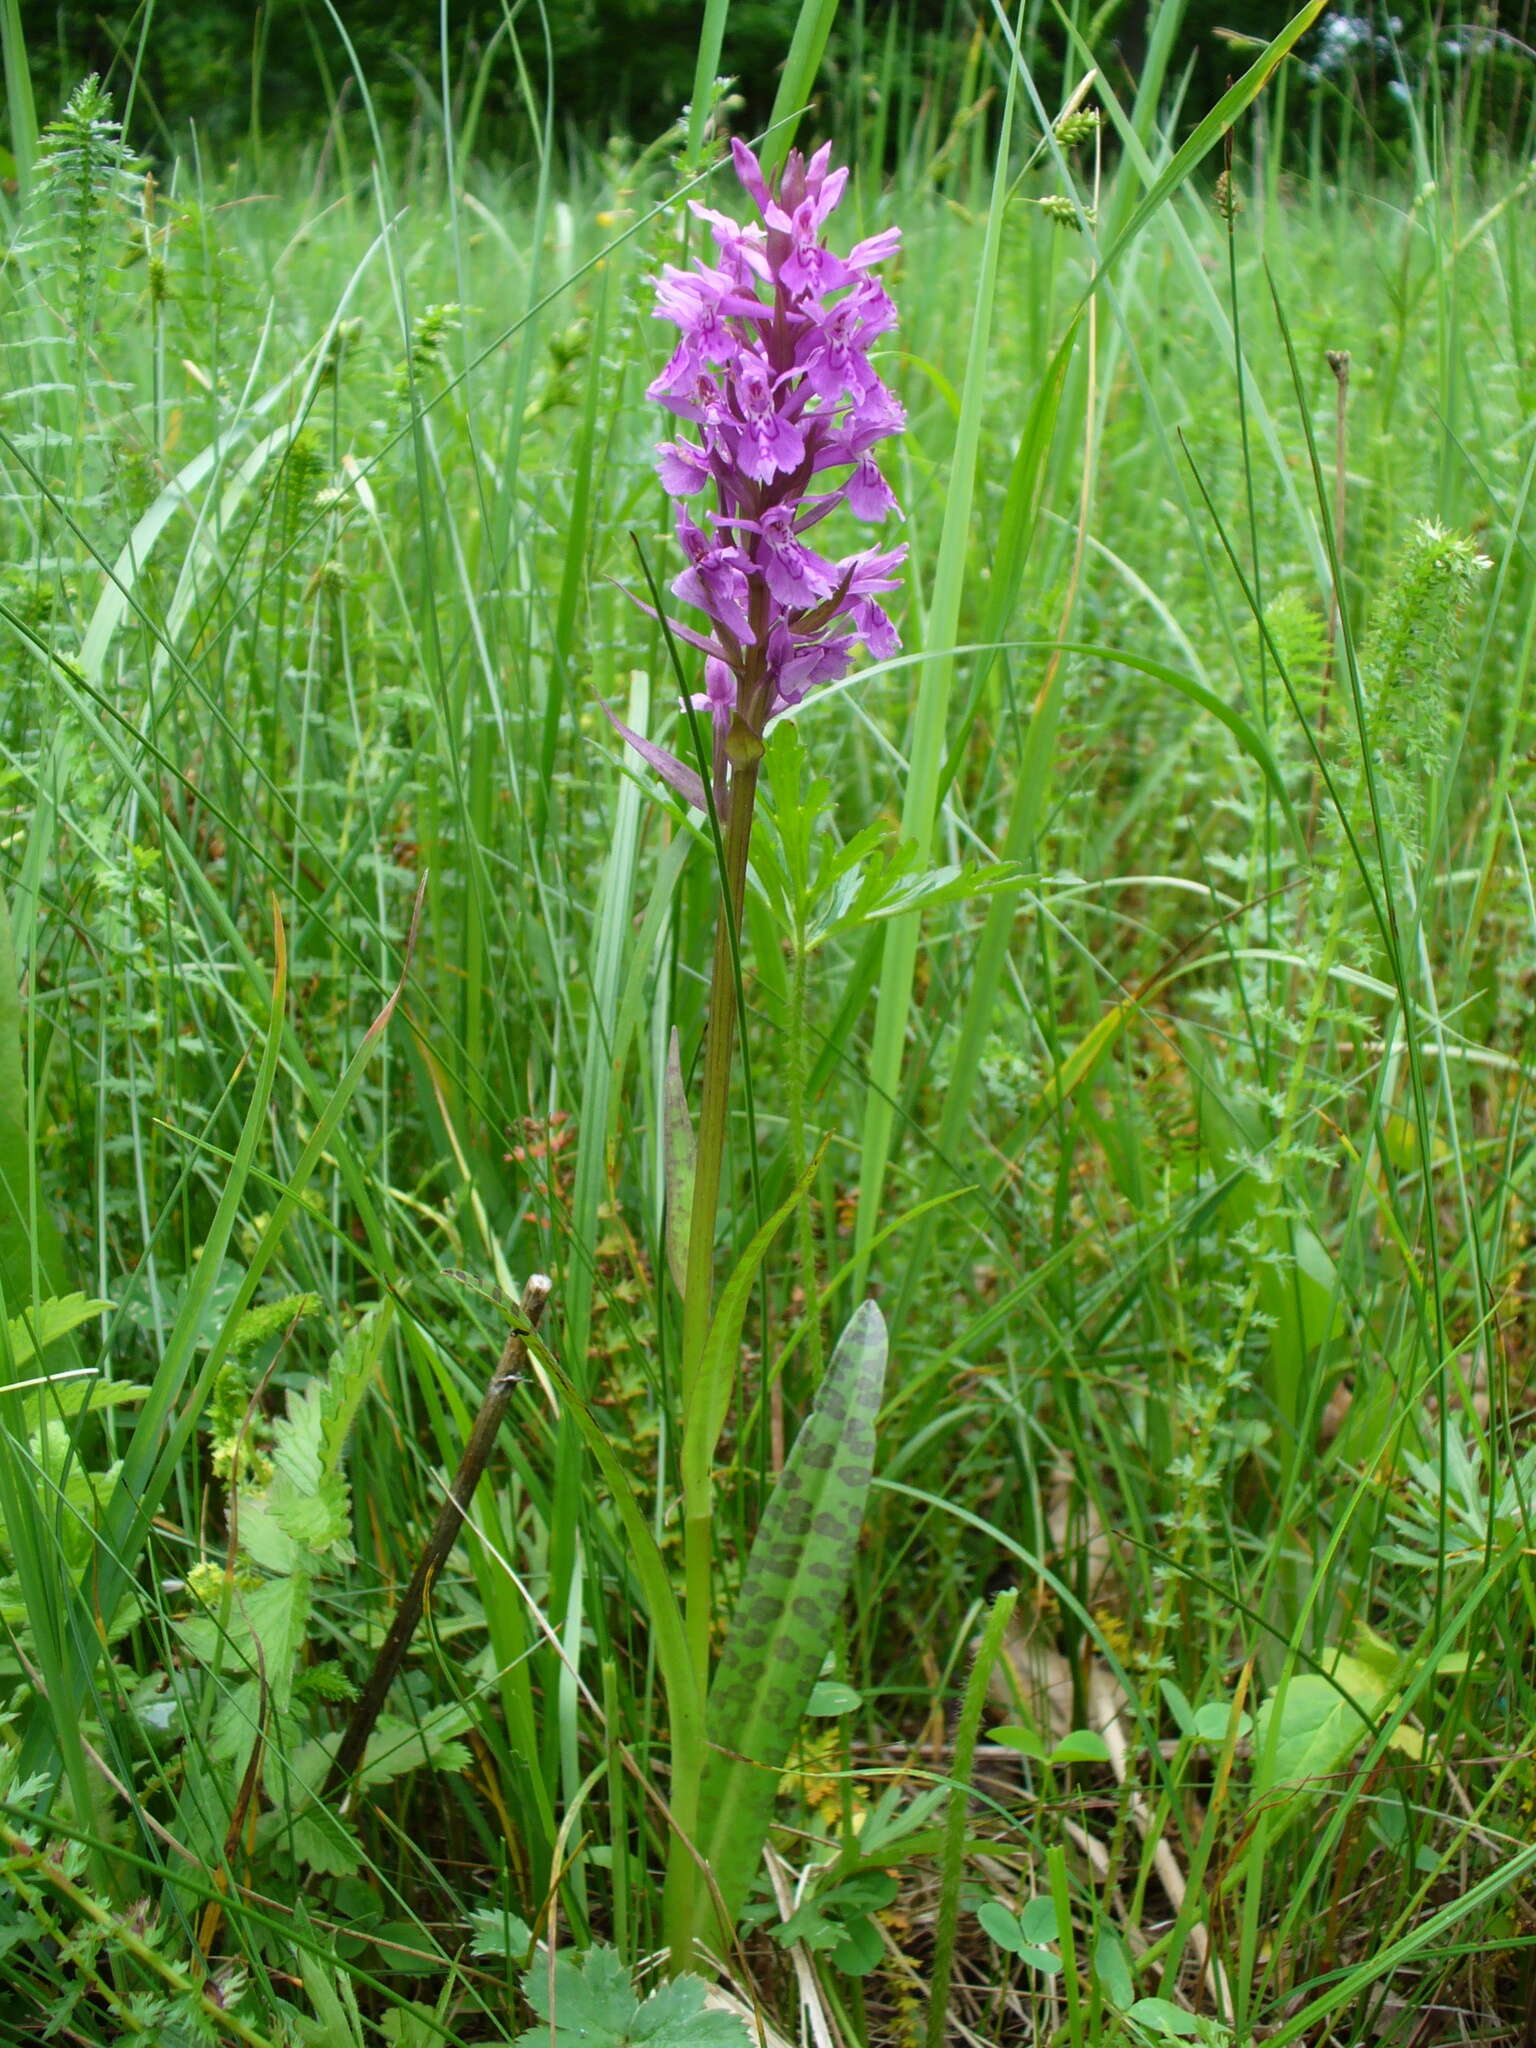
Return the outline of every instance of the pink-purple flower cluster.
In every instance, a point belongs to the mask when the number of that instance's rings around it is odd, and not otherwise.
[[[697,432],[659,446],[659,469],[665,489],[677,502],[677,534],[688,564],[671,586],[676,595],[705,614],[711,630],[673,629],[705,654],[704,693],[696,702],[715,716],[717,772],[734,721],[759,736],[771,717],[848,672],[860,641],[877,660],[896,652],[899,636],[877,599],[894,588],[906,548],[866,549],[835,559],[818,552],[806,536],[841,505],[862,521],[877,523],[900,509],[871,452],[906,423],[903,411],[870,363],[870,347],[895,324],[895,306],[871,272],[900,245],[896,227],[860,242],[843,258],[826,246],[822,232],[847,183],[847,169],[829,169],[830,145],[806,161],[793,150],[774,190],[749,148],[733,142],[736,172],[762,218],[745,226],[694,201],[715,242],[715,259],[684,271],[668,264],[657,286],[656,315],[679,326],[679,344],[648,394]],[[696,518],[687,501],[712,490],[712,507]],[[695,802],[698,779],[667,774]]]

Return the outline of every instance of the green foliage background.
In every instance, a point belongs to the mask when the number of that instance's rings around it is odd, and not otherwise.
[[[541,26],[531,10],[509,9],[498,0],[450,0],[446,8],[382,0],[277,0],[254,8],[244,0],[202,0],[167,11],[118,0],[96,8],[25,0],[21,10],[40,105],[59,104],[74,81],[91,69],[118,86],[133,66],[142,98],[136,132],[157,126],[168,139],[193,119],[211,141],[224,146],[251,133],[302,130],[327,119],[349,77],[349,41],[378,106],[404,120],[442,92],[446,57],[449,99],[472,90],[477,66],[512,12],[541,93],[554,75],[561,128],[600,144],[618,127],[644,140],[665,128],[690,96],[701,13],[697,0],[553,0]],[[1063,9],[1100,50],[1118,59],[1117,90],[1140,75],[1152,18],[1176,4],[1182,15],[1172,75],[1184,78],[1187,124],[1199,119],[1246,60],[1241,39],[1269,40],[1296,11],[1291,0],[1109,0],[1095,7],[1080,2]],[[1517,46],[1530,40],[1532,0],[1447,8],[1441,0],[1361,0],[1337,13],[1394,37],[1408,66],[1456,24],[1472,22],[1506,39],[1485,108],[1486,138],[1508,135],[1529,95],[1529,63]],[[839,11],[823,76],[827,86],[855,84],[865,56],[893,28],[910,45],[916,81],[945,65],[945,46],[963,45],[992,11],[974,0],[867,0]],[[769,111],[785,46],[784,0],[737,0],[730,10],[723,61],[755,123]],[[1362,100],[1388,140],[1397,135],[1401,112],[1387,90],[1395,69],[1390,55],[1362,44],[1322,87],[1325,109],[1336,108],[1341,91]],[[490,145],[515,156],[527,132],[514,71],[498,64],[490,77],[486,108]],[[1032,60],[1041,88],[1050,91],[1066,51],[1066,33],[1054,9],[1037,0],[1025,10]],[[1326,31],[1319,30],[1302,45],[1302,59],[1315,58]]]

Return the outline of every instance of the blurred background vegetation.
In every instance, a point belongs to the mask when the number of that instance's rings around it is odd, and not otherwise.
[[[56,107],[85,72],[99,72],[122,106],[132,74],[131,131],[141,150],[178,148],[190,123],[210,148],[226,150],[309,132],[340,109],[361,119],[351,74],[360,69],[385,117],[405,126],[448,99],[450,114],[477,106],[477,140],[488,155],[514,161],[530,144],[530,109],[558,82],[558,120],[568,142],[601,145],[620,130],[644,142],[665,130],[691,94],[701,9],[697,0],[551,0],[540,19],[526,0],[446,0],[446,38],[439,8],[407,0],[179,0],[173,10],[146,0],[72,6],[56,0],[20,0],[38,107]],[[1449,69],[1481,56],[1475,147],[1502,149],[1519,140],[1531,113],[1533,0],[1395,0],[1334,10],[1302,45],[1294,68],[1307,93],[1290,99],[1295,137],[1319,120],[1325,135],[1345,102],[1388,150],[1404,137],[1404,80],[1432,54]],[[1150,13],[1177,6],[1182,18],[1176,66],[1185,129],[1208,110],[1255,43],[1273,37],[1296,10],[1287,0],[1074,0],[1059,13],[1047,0],[1030,0],[1025,10],[1032,67],[1047,99],[1067,53],[1067,15],[1104,59],[1117,92],[1141,75]],[[978,0],[864,0],[838,10],[822,75],[826,90],[856,103],[893,38],[912,81],[949,75],[990,8]],[[735,79],[749,127],[767,118],[785,48],[785,0],[736,0],[730,11],[722,68]],[[504,62],[511,22],[531,73]]]

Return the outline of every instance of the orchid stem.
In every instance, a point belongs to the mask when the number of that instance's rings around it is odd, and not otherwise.
[[[808,1153],[805,1109],[806,1063],[807,960],[803,931],[797,931],[794,949],[788,1078],[791,1167],[797,1177],[804,1169]],[[797,1213],[797,1232],[806,1334],[806,1354],[810,1389],[813,1393],[820,1385],[824,1365],[812,1198],[808,1192],[799,1205]]]
[[[724,837],[724,885],[717,928],[710,990],[691,1217],[686,1254],[681,1378],[684,1412],[698,1395],[711,1322],[715,1236],[729,1111],[730,1083],[739,990],[739,941],[750,840],[759,768],[755,759],[733,769]],[[713,1483],[707,1471],[701,1485],[684,1477],[685,1625],[699,1697],[707,1699],[713,1602]],[[697,1757],[674,1757],[673,1814],[680,1826],[696,1822],[699,1786],[705,1761],[702,1751]],[[670,1890],[690,1892],[697,1876],[688,1844],[675,1842]],[[676,1953],[682,1930],[690,1946],[693,1922],[690,1899],[671,1922],[674,1969],[686,1966],[690,1957]]]

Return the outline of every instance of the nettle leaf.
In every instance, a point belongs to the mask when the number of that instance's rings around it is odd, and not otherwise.
[[[350,1493],[346,1481],[338,1475],[322,1476],[313,1492],[302,1492],[281,1486],[283,1474],[279,1474],[268,1498],[268,1513],[279,1528],[303,1547],[320,1555],[346,1543],[350,1533]]]
[[[897,1880],[883,1871],[870,1871],[857,1874],[803,1901],[790,1918],[770,1930],[775,1941],[785,1948],[795,1944],[827,1954],[835,1968],[852,1977],[868,1974],[884,1958],[885,1942],[871,1915],[892,1904],[899,1893]]]
[[[49,1415],[69,1420],[83,1413],[95,1413],[120,1406],[138,1403],[148,1396],[150,1387],[139,1383],[105,1381],[91,1374],[45,1380],[42,1390]],[[36,1400],[38,1389],[32,1389],[31,1396]]]
[[[874,1425],[883,1393],[888,1345],[885,1323],[873,1301],[858,1307],[839,1340],[817,1396],[770,1499],[754,1544],[708,1703],[707,1732],[712,1749],[703,1775],[701,1849],[715,1878],[731,1925],[746,1899],[770,1824],[778,1780],[821,1671],[857,1548],[875,1453]]]
[[[355,1876],[362,1867],[362,1853],[354,1836],[345,1823],[323,1806],[313,1805],[291,1818],[279,1809],[266,1816],[258,1830],[258,1845],[274,1847],[282,1844],[290,1847],[295,1858],[317,1875],[341,1878]],[[273,1823],[270,1843],[261,1843],[268,1821]]]
[[[683,1974],[642,2000],[637,1999],[625,1967],[614,1949],[598,1946],[577,1957],[558,1955],[552,1968],[539,1961],[523,1976],[523,1994],[543,2023],[519,2034],[513,2048],[629,2048],[629,2044],[647,2044],[647,2048],[746,2048],[750,2037],[738,2016],[706,2009],[707,1987],[699,1978]]]

